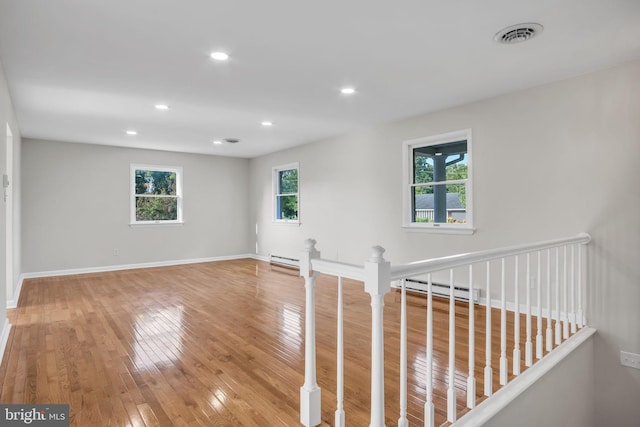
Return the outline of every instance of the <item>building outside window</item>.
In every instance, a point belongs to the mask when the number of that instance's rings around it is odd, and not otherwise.
[[[469,233],[473,232],[471,171],[471,129],[408,141],[403,144],[404,158],[404,195],[403,226],[412,229]]]

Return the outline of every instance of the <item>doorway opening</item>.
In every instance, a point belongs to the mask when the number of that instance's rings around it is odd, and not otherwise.
[[[6,124],[6,171],[3,175],[3,194],[6,213],[6,228],[5,237],[6,245],[5,250],[6,290],[7,303],[13,305],[18,302],[14,301],[15,284],[13,270],[13,252],[14,248],[13,229],[13,193],[12,189],[13,185],[13,134],[8,123]]]

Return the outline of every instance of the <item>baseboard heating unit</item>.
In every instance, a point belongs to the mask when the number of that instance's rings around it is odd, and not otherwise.
[[[409,278],[405,280],[406,284],[406,289],[409,291],[417,292],[425,294],[427,293],[428,282],[422,280]],[[432,283],[432,292],[434,296],[444,297],[447,298],[450,296],[450,285],[438,283]],[[470,293],[468,288],[456,286],[454,288],[454,297],[456,300],[469,301]],[[478,304],[480,295],[479,289],[475,288],[473,290],[473,302]],[[394,288],[400,288],[401,285],[400,281],[393,283]]]
[[[269,254],[269,260],[270,264],[286,267],[290,268],[299,269],[299,259],[291,258],[277,255]]]

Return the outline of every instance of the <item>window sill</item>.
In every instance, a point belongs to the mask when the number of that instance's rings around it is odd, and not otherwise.
[[[477,229],[470,227],[459,227],[443,225],[439,226],[426,226],[406,225],[401,226],[405,231],[410,232],[423,232],[437,234],[448,234],[469,235],[473,235]]]
[[[185,222],[181,221],[169,222],[155,221],[157,222],[135,223],[130,223],[129,226],[131,228],[143,228],[164,227],[176,227],[183,226]]]
[[[291,226],[301,226],[301,222],[299,221],[282,221],[274,220],[272,221],[274,225]]]

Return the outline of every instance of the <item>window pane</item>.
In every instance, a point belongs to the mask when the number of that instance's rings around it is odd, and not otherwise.
[[[276,196],[276,219],[283,220],[298,220],[298,196]]]
[[[432,185],[412,187],[412,222],[459,223],[466,223],[466,184],[455,184],[453,185]]]
[[[433,182],[434,167],[433,158],[432,156],[422,153],[420,153],[417,148],[414,152],[414,183],[424,183]]]
[[[136,194],[159,195],[176,195],[176,173],[168,171],[139,170],[135,170],[135,186]]]
[[[468,175],[468,166],[467,145],[467,141],[458,141],[449,143],[413,148],[414,160],[414,171],[413,182],[417,184],[421,183],[438,182],[452,180],[467,179]]]
[[[468,166],[467,161],[468,157],[466,153],[462,155],[450,156],[447,157],[446,175],[446,180],[448,181],[464,179],[468,179]]]
[[[290,169],[288,170],[283,170],[278,172],[278,178],[279,194],[292,194],[298,192],[298,169]]]
[[[136,221],[152,221],[177,220],[177,197],[136,197]]]

